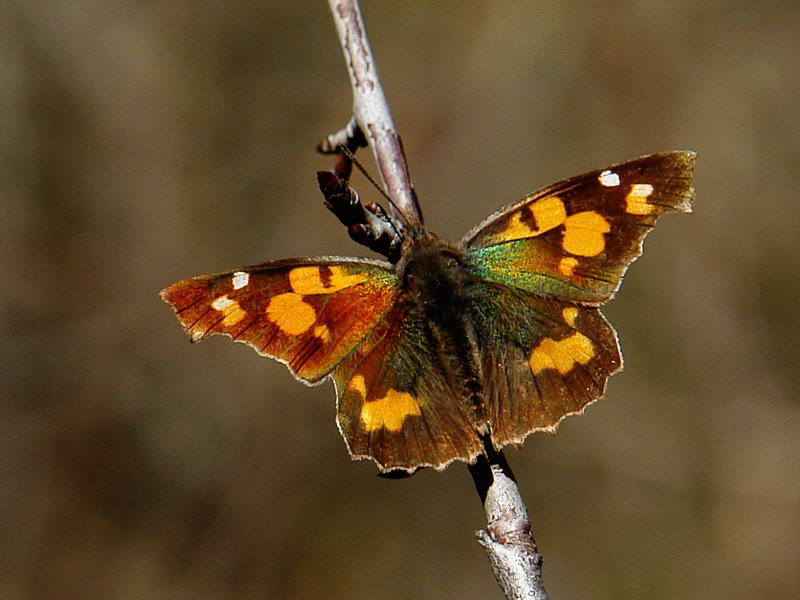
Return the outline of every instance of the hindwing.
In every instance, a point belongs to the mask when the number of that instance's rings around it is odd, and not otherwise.
[[[403,469],[410,471],[423,466],[442,468],[454,460],[470,461],[484,450],[475,430],[479,426],[472,408],[452,377],[452,364],[437,344],[431,324],[401,298],[387,316],[358,349],[344,360],[334,371],[338,403],[337,422],[353,458],[369,458],[375,460],[382,470]]]
[[[615,332],[598,309],[538,296],[531,293],[497,284],[486,284],[484,289],[474,297],[475,309],[470,316],[478,325],[483,368],[484,395],[487,406],[486,414],[494,447],[499,448],[510,443],[519,444],[531,432],[541,430],[554,431],[559,422],[566,416],[583,412],[586,406],[604,396],[607,379],[621,368],[622,360]]]

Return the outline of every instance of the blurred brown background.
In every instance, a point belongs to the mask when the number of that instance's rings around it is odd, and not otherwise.
[[[156,293],[174,280],[282,257],[321,254],[365,254],[322,206],[313,173],[331,163],[312,148],[349,118],[350,88],[326,3],[259,1],[7,0],[0,5],[0,221],[3,377],[0,422],[0,597],[7,599],[382,599],[499,597],[484,555],[471,536],[484,519],[468,473],[461,465],[399,481],[380,480],[372,463],[351,463],[334,424],[334,390],[302,387],[279,365],[221,337],[192,347]],[[430,228],[454,240],[494,209],[555,180],[651,152],[676,148],[699,151],[696,214],[666,217],[647,241],[645,256],[630,270],[619,298],[605,310],[621,334],[627,371],[611,380],[606,399],[563,424],[557,436],[533,435],[521,451],[508,451],[531,510],[553,599],[625,598],[800,598],[800,259],[800,5],[796,2],[490,2],[452,1],[364,3],[367,26]],[[354,180],[367,199],[378,199],[363,179]]]

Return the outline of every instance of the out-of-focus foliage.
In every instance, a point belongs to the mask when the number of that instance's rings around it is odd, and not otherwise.
[[[498,596],[484,555],[470,535],[484,519],[464,466],[399,481],[379,480],[371,464],[350,462],[335,427],[332,387],[303,388],[281,366],[219,337],[191,347],[156,292],[177,279],[280,257],[329,253],[364,254],[322,206],[313,172],[330,165],[312,146],[347,120],[351,92],[325,3],[257,1],[8,0],[0,6],[0,222],[2,394],[0,421],[0,596],[12,600],[64,599],[483,598]],[[364,2],[370,36],[430,228],[453,239],[501,205],[562,177],[654,151],[689,148],[699,152],[696,214],[663,219],[607,312],[621,335],[628,370],[612,379],[606,399],[563,424],[558,436],[534,435],[521,451],[509,452],[532,512],[553,598],[787,598],[800,596],[800,337],[797,312],[800,301],[800,70],[800,6],[795,2],[484,2]]]

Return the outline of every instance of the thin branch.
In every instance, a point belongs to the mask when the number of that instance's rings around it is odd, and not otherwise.
[[[381,245],[375,236],[386,224],[415,229],[422,228],[422,218],[410,180],[401,141],[396,131],[387,102],[379,81],[357,0],[329,0],[343,50],[353,89],[353,119],[340,131],[327,137],[319,149],[331,151],[341,144],[355,150],[360,129],[373,151],[381,178],[396,207],[390,205],[391,218],[382,220],[377,212],[369,210],[377,218],[372,233],[358,228],[357,234],[367,238],[360,243]],[[526,507],[510,468],[502,453],[495,451],[490,442],[486,441],[486,455],[481,457],[469,468],[487,515],[487,530],[477,532],[478,542],[486,551],[498,582],[507,600],[548,600],[541,579],[542,558],[536,548]],[[366,220],[358,199],[346,184],[350,165],[339,165],[336,174],[321,175],[320,185],[328,203],[341,206],[335,212],[346,224],[357,225]]]
[[[357,0],[328,0],[331,9],[342,47],[353,90],[353,116],[356,123],[367,139],[373,152],[381,179],[388,194],[394,201],[401,215],[397,215],[394,207],[390,207],[393,222],[401,227],[417,228],[421,221],[420,211],[413,191],[401,142],[395,128],[385,95],[382,89]]]
[[[541,573],[542,558],[537,549],[526,507],[513,474],[502,452],[496,452],[487,443],[487,455],[479,457],[474,465],[470,465],[469,469],[479,495],[483,503],[488,523],[487,528],[476,533],[477,540],[487,553],[497,582],[508,600],[548,600]]]

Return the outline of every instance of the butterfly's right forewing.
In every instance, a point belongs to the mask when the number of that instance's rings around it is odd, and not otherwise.
[[[283,361],[297,377],[308,383],[317,383],[358,346],[383,319],[391,308],[399,292],[397,279],[390,265],[376,261],[335,257],[324,257],[269,262],[235,271],[183,280],[162,291],[161,296],[173,309],[191,339],[197,341],[214,334],[223,334],[253,346],[258,352]]]

